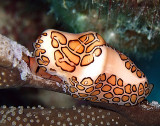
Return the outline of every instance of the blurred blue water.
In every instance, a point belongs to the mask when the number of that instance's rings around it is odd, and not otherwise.
[[[154,85],[154,87],[151,93],[148,97],[147,100],[151,101],[155,100],[153,101],[158,101],[160,104],[160,49],[159,51],[155,51],[152,56],[152,59],[151,60],[147,59],[142,59],[138,60],[138,62],[136,64],[138,63],[138,67],[144,72],[147,77],[149,81],[149,83],[155,84]]]

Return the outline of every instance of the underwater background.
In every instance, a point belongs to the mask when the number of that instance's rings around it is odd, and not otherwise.
[[[88,31],[93,31],[97,32],[111,45],[128,56],[146,75],[150,83],[154,84],[154,87],[151,93],[146,100],[152,101],[156,101],[160,102],[160,72],[159,74],[160,68],[160,13],[160,0],[120,0],[57,0],[10,0],[6,0],[4,1],[0,1],[0,34],[4,35],[20,43],[26,47],[31,51],[33,51],[33,43],[39,35],[42,32],[47,29],[55,29],[68,32],[76,33]],[[52,91],[48,91],[40,89],[26,88],[17,88],[15,89],[6,89],[0,90],[0,105],[5,104],[9,106],[12,105],[17,106],[21,105],[26,106],[36,106],[40,104],[44,106],[50,106],[54,105],[59,107],[63,106],[71,106],[78,103],[69,96],[58,93]]]

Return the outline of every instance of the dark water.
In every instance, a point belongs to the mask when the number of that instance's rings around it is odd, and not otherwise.
[[[149,83],[155,84],[154,85],[154,87],[151,93],[148,97],[147,99],[150,101],[158,101],[160,104],[160,49],[159,51],[155,51],[152,55],[152,58],[150,59],[139,59],[138,64],[138,65],[146,75],[149,81]]]

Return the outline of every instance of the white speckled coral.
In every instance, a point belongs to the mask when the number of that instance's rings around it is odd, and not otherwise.
[[[134,126],[134,123],[130,122],[128,122],[126,118],[122,116],[121,115],[111,111],[110,110],[96,109],[90,106],[86,106],[82,105],[81,107],[77,107],[73,106],[72,108],[68,109],[58,109],[53,106],[47,110],[44,109],[44,107],[38,106],[37,108],[35,107],[27,107],[27,109],[20,106],[18,108],[14,107],[7,108],[6,106],[2,106],[0,109],[0,113],[4,116],[0,115],[0,124],[10,125],[15,126],[25,126],[23,125],[30,126],[35,126],[39,125],[44,126],[80,126],[90,126],[94,125],[101,126],[105,126],[103,125],[110,126],[118,125],[125,126]]]

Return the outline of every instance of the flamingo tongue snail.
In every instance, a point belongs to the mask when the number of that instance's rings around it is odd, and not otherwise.
[[[52,79],[59,78],[58,82],[59,81],[63,81],[64,85],[64,90],[70,93],[70,95],[76,98],[87,100],[94,102],[98,102],[115,103],[119,105],[124,105],[126,106],[135,105],[139,103],[149,95],[152,89],[153,85],[148,83],[147,79],[143,72],[139,69],[136,66],[128,57],[114,48],[108,45],[98,33],[92,32],[87,32],[78,34],[74,34],[65,32],[58,31],[53,29],[50,29],[43,32],[38,38],[34,44],[34,57],[30,57],[30,68],[32,72],[42,77]]]

